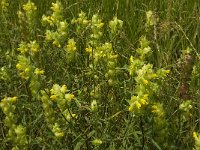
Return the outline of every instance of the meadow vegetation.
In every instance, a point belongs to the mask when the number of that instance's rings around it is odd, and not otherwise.
[[[28,149],[67,150],[91,149],[128,150],[179,150],[200,150],[200,125],[199,121],[200,109],[200,57],[199,53],[200,37],[200,5],[197,0],[168,0],[164,1],[128,0],[51,0],[47,1],[39,0],[0,0],[0,149],[24,150]]]

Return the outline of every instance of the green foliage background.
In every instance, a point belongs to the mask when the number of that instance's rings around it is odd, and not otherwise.
[[[199,50],[200,40],[199,36],[200,32],[200,3],[196,0],[168,0],[164,1],[158,0],[71,0],[60,0],[63,8],[63,13],[64,19],[69,24],[68,29],[68,38],[74,38],[76,42],[77,54],[77,59],[69,62],[66,58],[66,54],[63,47],[57,47],[50,42],[45,40],[45,31],[49,27],[42,25],[42,15],[51,15],[52,11],[50,8],[55,1],[32,0],[37,9],[31,29],[27,26],[26,22],[20,23],[17,12],[23,9],[23,5],[28,2],[24,0],[6,0],[9,4],[6,11],[1,8],[0,21],[0,97],[1,101],[6,97],[17,97],[15,116],[17,124],[22,124],[26,129],[26,135],[28,143],[26,149],[142,149],[171,149],[189,150],[193,148],[196,143],[192,136],[194,131],[199,132],[200,126],[199,122],[200,72]],[[141,39],[144,35],[149,40],[152,51],[150,56],[143,60],[145,64],[149,63],[153,65],[153,70],[165,69],[171,71],[168,75],[160,81],[151,80],[160,86],[157,93],[153,93],[151,97],[154,101],[150,105],[143,108],[141,112],[135,113],[128,111],[129,105],[129,101],[134,94],[137,82],[129,73],[130,57],[138,58],[139,54],[136,52],[140,45]],[[90,60],[90,56],[85,51],[90,33],[91,32],[84,28],[82,34],[78,34],[76,30],[76,26],[71,24],[71,20],[78,17],[78,15],[82,10],[90,20],[94,14],[97,14],[105,24],[102,30],[103,34],[99,40],[101,44],[108,42],[112,44],[114,53],[118,55],[117,61],[115,69],[118,73],[112,78],[117,83],[111,86],[104,77],[108,69],[105,60],[96,64],[92,71],[90,65],[95,62]],[[63,123],[63,119],[57,119],[65,135],[63,138],[55,138],[54,134],[45,119],[45,112],[41,98],[40,90],[51,89],[54,84],[67,85],[68,92],[73,94],[76,98],[67,107],[77,115],[71,121]],[[35,39],[40,46],[39,53],[33,58],[32,63],[39,68],[44,69],[44,75],[37,80],[41,84],[38,92],[35,96],[31,92],[30,86],[31,78],[25,80],[20,77],[19,72],[16,68],[18,61],[17,57],[21,54],[17,50],[22,41],[29,43]],[[6,115],[0,110],[0,149],[11,149],[14,145],[6,136],[8,131],[8,127],[4,125],[4,119]],[[191,100],[192,109],[183,112],[180,107],[186,100],[180,96],[180,92],[181,85],[186,82],[190,86],[187,90],[188,100]],[[123,21],[123,27],[114,39],[110,34],[109,22],[114,16]],[[156,102],[161,103],[165,116],[161,124],[157,124],[156,117],[153,115],[150,107]],[[183,78],[184,68],[185,55],[192,57],[193,61],[191,68],[192,72],[187,79]],[[150,10],[154,13],[155,18],[159,18],[158,22],[147,29],[146,20],[146,12]],[[62,112],[57,104],[53,102],[52,107],[57,118],[62,118]],[[91,111],[91,104],[95,98],[97,102],[98,110],[95,112]],[[91,96],[91,90],[96,90],[95,96]],[[65,40],[63,45],[67,44],[68,39]],[[50,100],[50,92],[47,92]],[[192,51],[186,52],[187,48]],[[99,77],[95,78],[94,73]],[[0,0],[1,4],[5,0]],[[166,127],[166,131],[161,129]]]

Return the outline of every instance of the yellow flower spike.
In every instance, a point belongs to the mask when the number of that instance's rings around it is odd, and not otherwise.
[[[90,22],[87,20],[83,20],[83,24],[86,25]]]
[[[157,114],[159,111],[157,106],[155,105],[153,105],[152,108],[152,112]]]
[[[170,73],[170,70],[165,70],[165,73],[168,74]]]
[[[70,102],[74,97],[74,95],[72,94],[65,94],[65,99]]]
[[[58,47],[59,49],[61,46],[61,45],[58,41],[54,41],[53,44],[54,45]]]
[[[55,95],[51,95],[50,98],[52,100],[56,100],[57,98],[57,96]]]
[[[144,94],[143,99],[147,100],[148,98],[148,94]]]
[[[38,52],[39,48],[39,44],[37,44],[35,40],[33,41],[31,41],[29,45],[31,51],[34,53]]]
[[[92,144],[95,145],[101,145],[103,143],[102,140],[98,139],[96,139],[92,141]]]
[[[52,1],[52,5],[51,9],[55,12],[60,12],[62,9],[60,2],[56,1],[58,2],[54,3]]]
[[[67,91],[67,86],[65,85],[63,85],[60,89],[61,92],[64,93]]]
[[[159,117],[163,117],[164,115],[163,109],[161,104],[157,103],[158,104],[154,104],[152,107],[152,113],[156,114],[155,115]]]
[[[104,25],[104,23],[100,23],[96,25],[98,29],[99,28],[102,28]]]
[[[25,68],[24,72],[27,73],[31,70],[29,68]]]
[[[130,105],[128,109],[131,113],[133,110],[133,105]]]
[[[134,59],[132,55],[130,58],[130,63],[133,63],[134,61]]]
[[[17,99],[16,95],[15,97],[12,97],[11,100],[13,102],[15,102]]]
[[[63,137],[64,136],[64,132],[56,132],[55,135],[57,137]]]
[[[76,41],[75,43],[74,39],[70,39],[69,38],[68,43],[65,49],[67,52],[72,52],[76,51]]]
[[[92,53],[92,48],[90,47],[85,49],[87,51],[85,52]]]
[[[137,101],[136,100],[135,104],[138,110],[141,108],[141,104]]]
[[[149,83],[147,79],[146,81],[144,78],[143,83],[146,85]]]
[[[145,105],[149,103],[144,99],[140,99],[140,103],[143,105]]]
[[[21,64],[19,62],[16,66],[16,67],[18,70],[22,70],[23,68]]]
[[[198,138],[197,133],[195,132],[193,132],[193,136],[194,140],[197,140]]]
[[[21,72],[19,75],[24,79],[28,78],[26,77],[24,72]]]
[[[74,118],[77,118],[77,115],[76,114],[72,114],[73,119]]]
[[[154,78],[158,77],[157,76],[157,74],[153,73],[151,77]]]
[[[56,92],[54,91],[56,90],[52,89],[50,90],[51,94],[54,94]]]
[[[24,11],[28,12],[31,11],[37,10],[37,8],[34,3],[33,3],[30,1],[29,1],[24,5],[23,6]]]
[[[44,74],[44,70],[40,70],[39,73],[40,75]]]
[[[35,73],[36,75],[40,75],[44,74],[44,70],[41,70],[37,68],[35,69]]]

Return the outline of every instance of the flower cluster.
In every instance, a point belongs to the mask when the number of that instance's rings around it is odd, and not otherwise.
[[[192,116],[191,112],[192,108],[192,101],[190,100],[185,100],[187,101],[183,101],[179,106],[179,110],[181,111],[181,117],[184,122],[186,121]]]
[[[12,141],[14,145],[13,149],[20,149],[25,150],[27,146],[28,142],[26,136],[26,129],[21,125],[17,125],[17,120],[15,115],[15,111],[16,107],[14,104],[16,102],[17,98],[18,97],[7,97],[3,99],[2,99],[0,103],[0,106],[2,110],[6,116],[4,120],[4,125],[9,128],[7,136],[8,139]]]
[[[105,70],[105,79],[108,81],[109,85],[114,85],[114,80],[117,74],[116,67],[117,63],[117,59],[118,55],[113,52],[112,44],[107,42],[104,44],[102,44],[102,45],[95,48],[86,48],[86,52],[88,52],[90,56],[90,59],[93,60],[94,65],[102,64],[104,66]],[[91,65],[93,64],[90,65],[93,67],[95,67]]]
[[[32,56],[34,56],[39,50],[39,44],[35,41],[37,40],[33,40],[33,41],[28,42],[30,43],[22,42],[19,44],[19,48],[17,50],[22,54],[27,54],[27,53]]]
[[[24,6],[23,4],[23,10],[24,10],[27,17],[29,23],[32,19],[33,17],[33,15],[37,9],[37,8],[34,3],[29,0]]]
[[[194,146],[193,150],[200,150],[200,137],[198,133],[194,132],[193,133],[193,137],[195,141],[195,148]]]
[[[49,93],[49,92],[46,88],[45,90],[41,90],[41,96],[40,98],[43,104],[44,115],[46,120],[47,124],[52,131],[54,133],[55,137],[63,137],[64,135],[64,134],[61,130],[61,129],[58,124],[57,122],[56,124],[55,113],[53,107],[53,100],[52,102],[48,95]]]
[[[31,79],[30,82],[29,86],[31,91],[34,96],[37,94],[40,88],[41,82],[41,78],[44,73],[44,70],[40,69],[36,67],[35,66],[33,61],[32,61],[35,57],[37,53],[39,50],[39,44],[34,40],[35,41],[31,41],[28,43],[22,42],[19,44],[19,48],[17,49],[20,53],[18,56],[18,62],[16,66],[16,67],[20,73],[18,74],[20,75],[22,79]]]
[[[29,79],[27,78],[31,77],[31,74],[33,70],[33,67],[32,67],[30,59],[29,60],[26,56],[20,55],[18,57],[18,62],[16,66],[16,67],[20,73],[19,75],[24,79]]]
[[[35,55],[39,48],[39,45],[35,42],[37,41],[32,41],[29,43],[22,42],[19,44],[19,48],[17,49],[20,53],[20,55],[18,55],[18,61],[19,61],[16,66],[16,67],[20,72],[20,76],[25,79],[27,79],[32,76],[31,75],[34,69],[32,65],[31,64],[31,60],[30,55]],[[27,56],[28,54],[28,58]]]
[[[82,10],[81,13],[80,12],[77,19],[75,18],[72,19],[71,23],[72,25],[76,25],[76,34],[79,34],[80,35],[86,31],[85,29],[90,26],[90,22],[92,21],[88,20],[88,19],[86,15],[86,12],[85,14]]]
[[[102,144],[103,143],[102,140],[98,139],[94,139],[92,142],[93,145],[98,146]]]
[[[129,100],[130,106],[129,107],[129,111],[136,111],[140,110],[141,107],[147,105],[148,103],[148,94],[146,94],[142,95],[132,96],[130,102]]]
[[[64,132],[63,132],[58,124],[59,123],[55,123],[53,126],[52,131],[54,133],[55,137],[59,138],[64,136]]]
[[[93,15],[93,16],[90,22],[91,22],[90,25],[91,32],[89,41],[88,42],[88,48],[85,49],[91,49],[91,48],[99,46],[100,42],[99,42],[101,37],[102,37],[103,34],[102,29],[104,25],[104,24],[101,19],[100,19],[98,15]]]
[[[109,27],[112,35],[113,33],[113,35],[117,34],[117,33],[121,28],[122,30],[123,23],[124,22],[116,17],[114,17],[113,20],[112,19],[109,23]]]
[[[155,25],[154,24],[153,15],[153,11],[150,10],[146,12],[147,23],[147,27]]]
[[[32,33],[33,32],[33,28],[35,24],[35,20],[36,12],[37,8],[33,2],[30,1],[32,0],[28,0],[28,2],[27,3],[23,5],[23,9],[21,12],[20,10],[17,12],[19,20],[18,19],[20,26],[21,30],[24,31],[28,26],[28,32]]]
[[[49,92],[46,88],[46,90],[41,90],[41,98],[40,98],[43,104],[44,113],[45,117],[50,129],[51,129],[55,136],[56,137],[60,137],[64,136],[64,133],[61,128],[59,123],[59,119],[56,120],[55,117],[55,111],[53,108],[53,103],[56,103],[57,106],[64,119],[62,118],[61,120],[69,122],[74,118],[76,117],[76,114],[72,114],[71,110],[69,109],[69,105],[72,100],[74,97],[74,95],[70,93],[67,93],[67,86],[65,85],[61,86],[57,84],[54,84],[50,91],[50,96],[48,96]]]
[[[70,40],[69,38],[68,43],[64,48],[66,52],[67,56],[67,60],[68,62],[74,60],[76,56],[76,50],[77,52],[76,43],[73,38],[71,39]]]
[[[97,112],[98,108],[98,103],[97,103],[99,98],[100,98],[101,95],[100,94],[101,90],[100,92],[101,88],[99,84],[94,87],[93,88],[93,89],[90,93],[91,101],[92,99],[91,104],[91,111],[93,112]]]
[[[162,118],[160,117],[164,117],[164,112],[163,107],[161,103],[154,103],[152,106],[152,113],[156,116]]]
[[[52,5],[51,9],[53,12],[51,16],[47,16],[43,15],[42,17],[42,21],[43,25],[48,24],[52,27],[56,29],[54,30],[46,30],[46,40],[49,41],[53,41],[53,45],[56,45],[57,47],[61,47],[61,45],[66,39],[68,35],[68,23],[63,18],[62,13],[63,9],[61,3],[58,1],[55,2],[57,3],[52,3]]]
[[[157,91],[159,86],[156,81],[156,80],[164,78],[170,72],[169,70],[159,69],[155,72],[153,69],[153,65],[148,63],[149,64],[145,64],[145,59],[149,54],[151,52],[151,48],[149,47],[149,43],[144,36],[140,41],[140,49],[139,47],[136,51],[138,55],[139,58],[134,58],[132,55],[130,58],[129,74],[134,77],[135,81],[136,81],[135,92],[136,95],[132,96],[130,101],[129,102],[130,106],[129,107],[129,111],[138,111],[141,107],[146,105],[150,102],[147,101],[149,100],[148,96],[151,97]],[[145,99],[142,97],[146,97]]]
[[[9,4],[8,0],[1,0],[0,5],[0,10],[3,12],[7,12],[8,10],[7,9],[9,5]]]
[[[167,123],[165,117],[164,108],[163,110],[163,105],[160,103],[153,103],[151,107],[151,110],[154,116],[153,118],[154,120],[154,128],[153,126],[154,135],[155,139],[158,144],[163,144],[163,148],[164,147],[168,144],[166,142],[167,136],[167,132],[168,128],[167,127]]]
[[[63,85],[62,87],[57,84],[54,84],[51,90],[50,89],[51,94],[50,98],[57,103],[57,105],[61,112],[68,121],[72,118],[70,117],[75,117],[75,114],[69,114],[72,112],[69,112],[69,105],[71,101],[74,97],[74,95],[69,93],[67,93],[67,89],[66,85]]]

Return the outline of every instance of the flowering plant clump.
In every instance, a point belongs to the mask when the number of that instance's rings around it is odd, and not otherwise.
[[[0,106],[6,116],[4,120],[4,125],[9,129],[7,134],[7,138],[13,142],[13,148],[11,149],[20,149],[25,150],[27,148],[28,140],[27,142],[26,132],[26,128],[21,125],[17,125],[17,120],[15,114],[15,108],[16,110],[15,102],[17,101],[17,97],[7,97],[3,99],[2,99],[0,103]]]
[[[78,18],[74,18],[71,20],[71,24],[76,26],[76,34],[81,35],[85,32],[86,32],[87,28],[91,25],[91,20],[88,20],[87,15],[86,17],[86,12],[85,14],[82,10],[81,13],[78,14]]]
[[[53,107],[53,103],[50,99],[46,92],[47,92],[46,90],[42,90],[41,93],[41,98],[40,98],[43,104],[44,114],[45,118],[49,128],[51,129],[54,134],[56,138],[59,138],[64,136],[64,134],[59,126],[60,125],[56,122],[55,113]]]
[[[32,63],[32,61],[36,56],[39,50],[39,45],[35,40],[28,43],[23,42],[19,44],[19,48],[17,49],[20,53],[18,56],[18,62],[16,66],[16,67],[20,73],[19,74],[23,80],[24,78],[25,80],[30,79],[30,83],[29,85],[31,92],[33,96],[36,96],[39,91],[41,85],[42,77],[43,73],[44,75],[44,70],[39,68],[35,67],[34,63]]]
[[[199,53],[196,47],[197,32],[193,25],[198,19],[196,12],[197,5],[192,9],[194,13],[187,13],[186,5],[181,5],[184,10],[180,15],[181,19],[176,18],[176,22],[172,21],[172,14],[177,15],[170,8],[163,6],[168,3],[159,3],[158,7],[166,8],[167,13],[163,13],[162,9],[144,11],[158,2],[146,3],[148,2],[124,1],[118,2],[106,1],[102,2],[89,0],[85,3],[81,1],[77,2],[60,0],[48,1],[26,0],[26,2],[18,0],[13,1],[1,0],[0,5],[0,106],[0,124],[1,128],[0,135],[0,149],[24,150],[29,149],[72,149],[76,150],[83,149],[115,149],[192,149],[199,150],[199,122],[199,73]],[[185,31],[186,24],[181,23],[184,17],[192,22]],[[174,5],[180,4],[175,2],[169,5],[175,10]],[[177,51],[189,45],[188,49]],[[17,95],[12,97],[9,95]]]
[[[24,39],[27,39],[33,36],[35,31],[34,28],[35,30],[36,22],[36,14],[37,8],[35,4],[30,0],[28,0],[28,2],[27,3],[23,5],[22,10],[19,10],[17,13],[18,17],[18,21],[20,28],[21,34]]]
[[[200,138],[198,133],[194,132],[193,133],[193,138],[195,141],[195,148],[194,146],[193,150],[199,150],[200,148]]]
[[[159,85],[155,81],[164,77],[170,72],[169,70],[159,69],[155,72],[153,69],[153,65],[148,63],[149,64],[145,64],[145,59],[150,52],[151,52],[151,48],[149,46],[149,42],[145,39],[147,38],[143,37],[140,42],[141,47],[135,51],[138,53],[139,57],[140,58],[133,58],[133,56],[130,57],[130,61],[129,72],[130,76],[132,76],[135,78],[136,84],[135,89],[135,93],[138,95],[134,95],[132,96],[130,101],[129,102],[130,106],[129,107],[129,111],[136,111],[140,110],[141,107],[146,105],[149,104],[149,97],[152,98],[152,97],[157,91],[159,87]]]
[[[60,113],[61,113],[63,117],[61,122],[64,121],[71,122],[72,118],[76,118],[76,114],[72,114],[71,109],[70,111],[69,105],[72,100],[74,97],[74,95],[69,93],[67,93],[67,87],[68,86],[64,85],[62,87],[57,84],[54,84],[50,91],[50,97],[48,96],[49,92],[46,88],[46,90],[41,90],[41,96],[40,98],[43,104],[44,114],[48,125],[54,134],[56,138],[63,137],[64,135],[64,133],[61,128],[59,124],[60,123],[59,119],[56,119],[56,113],[54,109],[53,108],[53,103],[56,103]]]
[[[57,3],[52,3],[52,5],[51,9],[53,12],[51,16],[47,16],[43,15],[42,17],[42,21],[43,25],[48,24],[52,27],[56,28],[54,29],[56,30],[51,30],[47,29],[46,32],[46,40],[49,41],[53,41],[53,45],[56,45],[57,47],[61,47],[61,45],[66,39],[68,35],[68,25],[66,21],[63,18],[62,12],[63,10],[61,3],[58,1],[55,2]]]
[[[3,12],[7,12],[8,11],[9,3],[7,0],[2,0],[0,4],[0,10]]]

